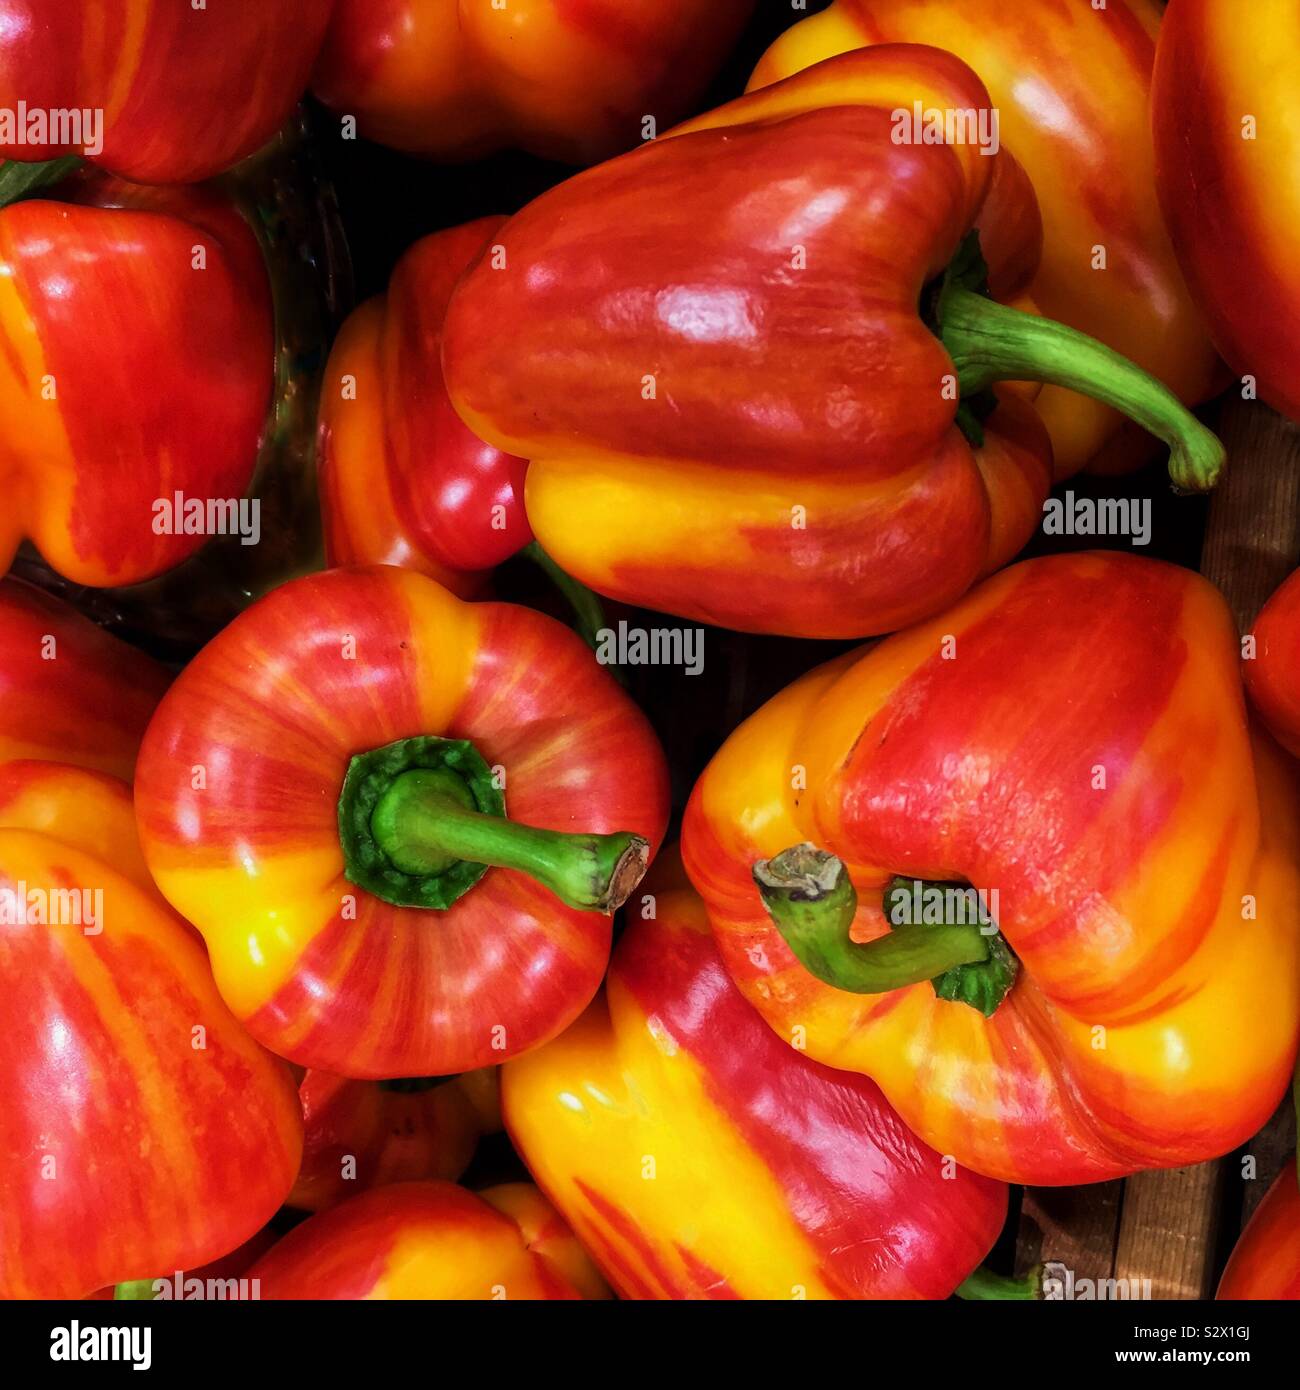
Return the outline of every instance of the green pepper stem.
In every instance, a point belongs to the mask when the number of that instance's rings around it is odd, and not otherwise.
[[[988,960],[989,941],[976,925],[900,926],[868,944],[854,943],[848,934],[857,907],[857,895],[841,860],[810,844],[800,844],[754,866],[753,875],[765,907],[787,944],[806,970],[822,982],[845,991],[862,994],[882,993],[932,979],[959,966]]]
[[[1034,1301],[1042,1299],[1043,1265],[1034,1266],[1025,1276],[1016,1277],[999,1275],[982,1266],[976,1269],[955,1291],[957,1298],[973,1301]]]
[[[568,573],[534,540],[524,547],[521,553],[529,558],[543,570],[568,603],[574,613],[575,629],[587,645],[597,651],[599,644],[599,633],[608,626],[601,600],[592,590]]]
[[[0,165],[0,208],[10,205],[57,183],[77,169],[84,162],[80,156],[64,156],[52,160],[39,162],[5,161]]]
[[[1186,409],[1174,394],[1136,364],[1091,337],[1065,325],[1000,304],[957,283],[947,283],[940,294],[937,307],[938,333],[957,370],[961,396],[973,395],[998,381],[1019,380],[1043,382],[1071,389],[1115,408],[1165,442],[1171,450],[1169,473],[1176,488],[1189,492],[1212,489],[1227,457],[1221,441]]]
[[[611,914],[622,904],[638,884],[648,865],[649,847],[645,839],[632,833],[577,834],[537,828],[475,810],[453,791],[445,773],[416,768],[396,776],[379,799],[369,821],[374,840],[396,870],[416,876],[442,873],[451,862],[462,861],[518,870],[533,877],[571,907]]]
[[[155,1281],[146,1279],[120,1283],[115,1286],[113,1297],[115,1301],[152,1301],[155,1297],[154,1285]]]

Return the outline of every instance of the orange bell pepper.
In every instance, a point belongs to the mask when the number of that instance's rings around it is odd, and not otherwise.
[[[1296,93],[1300,88],[1300,7],[1292,0],[1172,0],[1162,24],[1152,97],[1159,195],[1182,268],[1198,305],[1208,318],[1217,346],[1236,373],[1254,378],[1252,393],[1300,422],[1300,278],[1295,251],[1296,226],[1300,221],[1300,135],[1295,118]]]
[[[192,182],[218,174],[266,143],[284,122],[303,93],[329,17],[332,0],[287,0],[197,6],[184,0],[95,0],[91,3],[51,3],[47,0],[6,0],[0,32],[0,109],[11,113],[15,129],[0,128],[0,157],[33,162],[82,154],[108,170],[140,183]]]
[[[943,609],[981,576],[1007,562],[1040,525],[1052,461],[1044,427],[1022,394],[993,392],[995,382],[1052,381],[1120,405],[1171,444],[1174,482],[1192,490],[1213,485],[1224,450],[1157,381],[1091,338],[1003,303],[1032,272],[1040,229],[1032,189],[1005,145],[928,142],[913,110],[968,113],[964,132],[991,127],[991,98],[969,66],[936,48],[893,44],[844,54],[742,98],[543,194],[494,234],[502,254],[480,254],[453,294],[443,328],[443,371],[453,405],[474,432],[502,451],[530,459],[525,488],[527,517],[541,546],[570,575],[609,597],[740,630],[820,637],[859,636],[891,630]]]
[[[1220,1300],[1300,1300],[1300,1189],[1295,1158],[1293,1154],[1252,1216],[1233,1251],[1220,1282],[1216,1296]]]
[[[1113,552],[1025,561],[988,581],[945,615],[817,669],[787,689],[733,733],[694,788],[681,835],[686,867],[704,899],[727,966],[744,994],[786,1041],[804,1040],[813,1059],[871,1076],[921,1139],[978,1172],[1025,1184],[1075,1184],[1209,1159],[1236,1147],[1264,1124],[1287,1089],[1300,1029],[1300,934],[1293,909],[1300,887],[1296,785],[1291,767],[1268,739],[1251,740],[1239,678],[1237,636],[1222,596],[1193,572]]]
[[[647,116],[664,128],[685,114],[713,76],[753,10],[754,0],[507,0],[338,0],[313,82],[315,95],[341,114],[355,116],[360,134],[395,148],[444,160],[470,160],[511,145],[544,158],[587,164],[624,150],[647,138]]]
[[[550,1039],[580,1014],[597,990],[610,952],[611,914],[634,887],[662,835],[668,812],[668,776],[659,744],[645,718],[577,637],[552,618],[511,604],[464,604],[427,577],[400,568],[376,566],[328,571],[281,585],[226,627],[181,673],[149,725],[136,774],[138,814],[146,856],[161,891],[205,935],[221,992],[256,1038],[295,1063],[358,1079],[444,1075],[493,1064]]]
[[[999,115],[1000,131],[1033,183],[1043,220],[1043,255],[1029,291],[1042,313],[1100,339],[1157,377],[1187,404],[1201,402],[1217,389],[1217,362],[1207,329],[1182,279],[1154,192],[1154,157],[1147,113],[1161,7],[1153,0],[1112,0],[1103,8],[1036,0],[834,0],[832,6],[788,29],[763,56],[750,81],[750,90],[761,88],[836,54],[876,44],[923,43],[947,49],[969,63],[986,85]],[[1103,472],[1141,465],[1154,453],[1152,439],[1104,404],[1058,385],[1046,386],[1036,405],[1051,437],[1057,478],[1069,477],[1090,461]]]
[[[524,1183],[474,1194],[444,1181],[383,1186],[309,1219],[284,1237],[246,1273],[250,1282],[257,1281],[262,1299],[566,1300],[609,1297],[599,1276],[545,1201]]]
[[[201,943],[157,895],[138,847],[129,788],[97,764],[130,771],[142,708],[158,696],[166,677],[141,655],[125,661],[122,646],[49,600],[10,582],[0,586],[0,669],[18,696],[0,701],[0,751],[31,749],[45,758],[0,762],[0,989],[8,1022],[0,1038],[0,1092],[9,1099],[0,1118],[0,1190],[5,1198],[0,1227],[0,1298],[81,1297],[103,1286],[203,1264],[232,1250],[266,1222],[289,1192],[301,1153],[302,1121],[289,1071],[247,1037],[217,993]],[[36,692],[43,692],[48,731],[35,741],[29,732]],[[58,737],[69,728],[68,762],[56,761]]]
[[[785,1047],[733,987],[709,934],[707,917],[679,867],[661,860],[644,904],[654,913],[632,923],[615,952],[604,996],[561,1038],[503,1067],[503,1105],[509,1133],[533,1173],[621,1295],[639,1299],[942,1298],[952,1293],[986,1254],[1002,1227],[1008,1198],[1004,1186],[956,1168],[913,1138],[868,1078],[822,1066]]]

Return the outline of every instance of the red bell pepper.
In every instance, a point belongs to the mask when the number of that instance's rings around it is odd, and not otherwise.
[[[1291,0],[1172,0],[1162,21],[1152,94],[1158,194],[1190,290],[1208,319],[1217,346],[1234,371],[1251,379],[1250,393],[1300,421],[1300,273],[1295,254],[1295,229],[1300,220],[1300,136],[1295,119],[1296,92],[1300,89],[1300,7]]]
[[[338,0],[313,81],[315,95],[342,115],[354,117],[361,134],[395,148],[444,160],[470,160],[502,148],[517,147],[544,158],[590,164],[653,136],[648,119],[663,129],[686,113],[712,77],[754,9],[752,0],[451,0]]]
[[[474,1194],[444,1181],[383,1186],[309,1219],[280,1241],[246,1273],[264,1299],[568,1300],[607,1297],[608,1292],[564,1225],[535,1190],[509,1187]]]
[[[214,3],[198,7],[187,0],[95,0],[91,3],[52,3],[48,0],[5,0],[0,7],[0,113],[8,113],[10,127],[0,118],[0,157],[32,162],[82,154],[107,169],[139,183],[194,182],[222,172],[269,140],[303,94],[330,15],[332,0],[265,0],[261,3]]]
[[[1252,704],[1270,731],[1291,754],[1300,758],[1300,570],[1290,576],[1268,600],[1253,624],[1249,646],[1243,651],[1242,674]]]
[[[169,684],[168,672],[142,653],[104,632],[71,607],[16,579],[0,579],[0,763],[20,759],[45,759],[108,773],[126,780],[132,776],[139,744],[152,712]]]
[[[711,937],[701,901],[688,887],[675,854],[657,863],[652,882],[638,896],[654,913],[633,922],[614,954],[604,997],[556,1041],[503,1067],[503,1103],[510,1135],[533,1173],[622,1296],[639,1299],[942,1298],[951,1295],[987,1253],[1003,1225],[1008,1195],[1003,1185],[958,1168],[914,1138],[868,1078],[811,1061],[774,1034],[731,983]]]
[[[1037,1185],[1094,1181],[1219,1157],[1253,1135],[1274,1111],[1290,1079],[1300,1030],[1300,820],[1293,770],[1268,738],[1251,736],[1239,679],[1237,634],[1223,598],[1197,574],[1111,551],[1026,561],[987,581],[945,615],[808,673],[732,733],[695,788],[682,825],[683,860],[706,904],[726,965],[745,995],[787,1042],[803,1035],[811,1058],[871,1076],[921,1139],[979,1173]]]
[[[1044,426],[1023,398],[989,392],[1000,381],[1050,381],[1121,407],[1170,444],[1174,482],[1192,490],[1211,486],[1223,461],[1223,447],[1159,383],[1091,338],[990,299],[974,228],[983,228],[993,286],[1004,296],[1032,271],[1039,226],[1030,186],[1004,147],[925,142],[913,111],[968,112],[967,128],[992,116],[989,94],[966,64],[934,48],[894,44],[837,56],[689,123],[651,145],[572,178],[530,204],[495,235],[504,256],[481,255],[454,292],[444,326],[443,365],[452,402],[474,432],[501,450],[527,458],[526,512],[540,544],[567,571],[600,594],[744,631],[838,638],[887,631],[941,610],[980,576],[1008,561],[1040,523],[1052,465]]]
[[[508,604],[464,604],[426,577],[393,567],[330,570],[277,588],[224,629],[180,675],[149,726],[135,779],[142,841],[162,893],[205,934],[220,990],[257,1039],[297,1063],[357,1079],[441,1075],[494,1064],[549,1039],[575,1019],[596,991],[609,955],[610,913],[633,888],[662,834],[668,811],[667,775],[659,745],[645,719],[574,634],[546,616]]]
[[[440,359],[442,324],[452,289],[466,267],[506,219],[486,218],[420,239],[398,262],[386,293],[357,307],[341,329],[327,365],[321,403],[318,448],[322,517],[330,564],[389,563],[417,569],[464,596],[481,587],[482,575],[533,540],[522,503],[525,460],[507,455],[478,439],[453,411],[443,383]]]
[[[304,1210],[319,1211],[365,1189],[403,1181],[458,1178],[471,1163],[483,1127],[477,1102],[458,1077],[435,1084],[434,1078],[416,1078],[387,1082],[356,1081],[309,1069],[299,1085],[305,1128],[303,1163],[286,1204]]]
[[[6,422],[4,469],[10,484],[0,528],[0,571],[7,570],[23,537],[30,538],[52,568],[77,583],[95,586],[134,584],[174,567],[204,544],[213,528],[209,505],[241,499],[253,474],[274,380],[272,317],[266,272],[254,233],[227,200],[205,188],[142,188],[100,177],[64,184],[61,202],[35,198],[0,209],[0,409]]]
[[[1216,1296],[1220,1300],[1300,1300],[1300,1194],[1295,1156],[1292,1155],[1252,1216],[1235,1247],[1223,1274]]]

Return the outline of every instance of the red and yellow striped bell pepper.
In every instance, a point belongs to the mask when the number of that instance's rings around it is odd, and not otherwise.
[[[1300,6],[1293,0],[1172,0],[1162,24],[1152,97],[1159,197],[1182,268],[1198,305],[1207,317],[1217,346],[1235,372],[1252,378],[1250,393],[1300,421],[1300,269],[1296,265],[1295,238],[1300,215],[1300,135],[1295,116],[1296,91],[1300,88]]]
[[[621,1295],[638,1299],[947,1298],[987,1253],[1003,1224],[1008,1196],[1003,1185],[959,1169],[913,1137],[868,1078],[823,1066],[786,1048],[733,986],[712,941],[702,904],[675,863],[662,864],[631,906],[642,911],[618,944],[603,997],[562,1037],[503,1068],[503,1106],[509,1133],[536,1178]]]
[[[189,0],[95,0],[91,3],[51,3],[47,0],[5,0],[0,28],[0,108],[11,113],[15,129],[0,132],[0,157],[22,161],[39,161],[81,153],[103,167],[139,183],[192,182],[222,172],[269,140],[303,94],[330,15],[332,0],[267,0],[263,3],[194,4]],[[77,128],[51,117],[59,111],[85,113]]]
[[[445,1181],[382,1186],[309,1219],[282,1239],[247,1272],[247,1279],[257,1281],[262,1299],[393,1300],[567,1300],[608,1297],[608,1291],[567,1228],[536,1190],[525,1184],[512,1184],[475,1194]]]
[[[1253,1214],[1234,1249],[1221,1279],[1216,1296],[1220,1300],[1300,1300],[1300,1189],[1295,1158],[1293,1154]]]
[[[894,629],[945,608],[978,578],[1008,561],[1039,525],[1052,467],[1048,435],[1022,391],[993,392],[995,382],[1054,381],[1125,407],[1172,446],[1171,473],[1183,488],[1212,486],[1224,451],[1169,392],[1129,362],[1073,330],[1004,304],[1032,277],[1041,231],[1032,188],[1005,145],[925,142],[913,111],[965,112],[983,130],[993,117],[989,92],[960,58],[920,45],[887,45],[837,56],[679,127],[651,145],[574,177],[538,198],[504,226],[454,291],[443,329],[443,368],[452,403],[474,432],[502,451],[530,459],[525,488],[527,517],[540,544],[566,571],[601,594],[738,630],[821,637],[860,636]]]
[[[1250,702],[1270,731],[1289,752],[1300,758],[1300,570],[1290,576],[1267,601],[1252,626],[1249,649],[1243,650],[1242,673]]]
[[[1193,572],[1113,552],[1029,560],[988,581],[945,615],[812,671],[733,732],[694,788],[681,835],[686,868],[705,900],[722,953],[741,990],[785,1041],[805,1040],[810,1057],[871,1076],[921,1139],[976,1171],[1026,1184],[1073,1184],[1212,1159],[1259,1130],[1284,1094],[1295,1056],[1300,1015],[1296,788],[1291,767],[1267,738],[1251,739],[1238,672],[1236,633],[1221,595]],[[978,922],[958,923],[971,888],[988,896]]]
[[[219,988],[254,1036],[291,1061],[358,1079],[442,1075],[494,1064],[551,1038],[577,1017],[596,991],[609,956],[611,912],[633,888],[664,831],[668,791],[662,750],[645,719],[577,637],[547,616],[509,604],[465,604],[423,575],[392,567],[329,570],[277,588],[225,628],[180,675],[149,726],[137,771],[138,812],[146,855],[161,891],[205,936]]]

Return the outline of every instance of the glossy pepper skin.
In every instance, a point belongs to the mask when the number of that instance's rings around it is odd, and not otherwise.
[[[8,1099],[0,1123],[0,1192],[6,1217],[0,1236],[0,1298],[78,1298],[106,1285],[199,1266],[234,1249],[269,1219],[290,1189],[301,1153],[302,1123],[289,1070],[250,1039],[217,994],[201,943],[157,896],[138,850],[128,787],[106,774],[50,761],[17,761],[0,764],[0,883],[7,909],[0,920],[0,981],[9,1022],[0,1041],[0,1088]],[[24,923],[13,904],[32,905],[31,892],[102,892],[96,932],[74,924],[46,925],[30,907]]]
[[[1300,421],[1300,275],[1294,257],[1294,230],[1300,215],[1300,137],[1294,121],[1295,92],[1300,85],[1300,6],[1293,0],[1261,0],[1245,7],[1228,0],[1173,0],[1162,24],[1152,97],[1159,196],[1181,265],[1219,349],[1234,372],[1254,378],[1257,395],[1291,418]]]
[[[447,1182],[397,1184],[376,1189],[308,1220],[288,1234],[249,1270],[247,1278],[259,1280],[262,1299],[368,1300],[568,1300],[601,1296],[599,1279],[557,1217],[535,1192],[520,1194],[507,1188],[475,1194]]]
[[[169,524],[177,493],[197,501],[241,498],[253,474],[271,393],[274,366],[271,305],[266,274],[253,232],[230,203],[207,189],[133,187],[118,180],[96,178],[67,185],[67,201],[28,200],[0,209],[0,413],[5,421],[0,458],[6,504],[0,522],[0,570],[8,568],[22,539],[32,540],[49,566],[76,583],[99,587],[139,583],[174,567],[201,547],[208,536],[182,532],[182,517]]]
[[[461,1086],[459,1077],[436,1085],[423,1078],[392,1083],[352,1080],[310,1069],[299,1084],[305,1127],[303,1163],[286,1204],[302,1210],[319,1211],[363,1190],[391,1183],[424,1179],[455,1180],[469,1167],[482,1131],[475,1093]]]
[[[811,1062],[777,1039],[731,983],[711,936],[705,910],[676,863],[659,861],[649,891],[655,916],[634,921],[617,946],[604,994],[561,1038],[503,1068],[503,1103],[508,1131],[532,1172],[621,1295],[637,1299],[946,1298],[987,1253],[1003,1225],[1007,1194],[1002,1184],[955,1169],[911,1134],[868,1078]]]
[[[1043,255],[1029,290],[1042,313],[1097,337],[1159,378],[1186,403],[1202,401],[1215,390],[1216,358],[1204,323],[1184,284],[1153,189],[1154,158],[1147,110],[1161,8],[1152,0],[1112,0],[1103,8],[1051,0],[960,0],[838,0],[789,29],[767,51],[750,80],[752,91],[834,55],[864,46],[903,42],[937,45],[967,61],[985,83],[1000,117],[1000,136],[1015,153],[1034,186],[1043,220]],[[1051,435],[1057,478],[1068,477],[1089,462],[1106,472],[1136,466],[1152,455],[1151,439],[1109,407],[1061,387],[1047,385],[1036,406]],[[1106,248],[1106,268],[1094,268],[1097,246]]]
[[[343,875],[349,866],[340,837],[340,793],[353,756],[419,736],[469,740],[503,785],[508,821],[551,830],[634,833],[645,840],[641,863],[658,843],[667,817],[667,777],[661,750],[647,722],[576,636],[549,617],[507,604],[464,604],[426,577],[390,566],[328,571],[282,585],[225,628],[181,674],[149,727],[137,772],[138,812],[145,851],[162,893],[205,935],[221,992],[255,1037],[294,1062],[358,1079],[442,1075],[495,1063],[552,1037],[580,1013],[597,989],[610,952],[610,917],[567,905],[525,872],[493,867],[444,910],[391,902]]]
[[[166,671],[143,653],[103,631],[70,606],[13,577],[0,580],[0,764],[27,758],[60,762],[131,779],[138,747],[153,711],[170,681]]]
[[[978,144],[899,142],[898,111],[991,112],[988,93],[967,65],[938,49],[895,44],[844,54],[718,109],[645,148],[574,177],[531,203],[496,234],[505,262],[481,256],[454,292],[443,330],[443,368],[452,403],[473,431],[500,449],[530,459],[525,488],[527,516],[541,546],[567,572],[603,595],[739,630],[830,638],[889,631],[943,609],[981,576],[1007,562],[1038,526],[1052,466],[1047,432],[1019,390],[984,391],[994,380],[1026,381],[1028,353],[1007,370],[1000,329],[962,345],[961,312],[1057,339],[1070,331],[1004,305],[1032,274],[1041,231],[1030,185],[1004,146],[991,156]],[[1209,486],[1223,451],[1156,382],[1142,383],[1179,421],[1214,456],[1198,463],[1179,443],[1171,470],[1184,487]],[[970,234],[978,222],[992,295],[985,297]]]
[[[303,93],[329,17],[332,0],[281,0],[260,4],[210,4],[202,8],[172,0],[97,0],[92,4],[51,4],[46,0],[0,0],[0,108],[16,111],[21,100],[28,110],[91,109],[102,113],[97,142],[94,129],[80,132],[81,143],[48,139],[44,145],[29,142],[34,130],[25,125],[10,143],[0,142],[0,157],[36,162],[81,153],[102,167],[139,183],[191,182],[217,175],[271,139]]]
[[[523,486],[526,461],[501,452],[476,437],[454,412],[444,388],[440,359],[442,323],[453,288],[464,270],[506,219],[486,218],[420,239],[399,260],[386,293],[357,307],[338,333],[326,370],[317,436],[322,516],[328,559],[332,565],[383,563],[417,569],[464,596],[481,586],[482,574],[514,554],[533,538],[524,511]]]
[[[1224,1271],[1216,1296],[1220,1300],[1300,1300],[1300,1190],[1295,1159],[1293,1155],[1272,1185],[1241,1235]]]
[[[508,146],[567,163],[589,164],[646,140],[645,119],[652,116],[661,130],[686,114],[721,64],[754,8],[754,0],[509,0],[508,6],[489,0],[338,0],[313,81],[314,93],[330,108],[355,117],[360,134],[391,147],[445,161],[472,160]]]
[[[818,669],[788,688],[733,733],[694,788],[681,836],[686,869],[704,898],[725,961],[742,992],[786,1041],[805,1029],[808,1054],[821,1062],[870,1075],[920,1138],[976,1172],[1034,1185],[1088,1182],[1211,1158],[1241,1143],[1264,1123],[1285,1091],[1298,1038],[1296,800],[1292,771],[1268,739],[1251,740],[1237,668],[1237,639],[1223,598],[1192,572],[1119,554],[1094,553],[1027,561],[986,582],[946,615]],[[1020,972],[990,1017],[922,982],[884,994],[853,993],[808,973],[767,914],[752,876],[755,864],[805,841],[839,857],[858,892],[854,942],[892,937],[881,890],[896,874],[911,883],[963,882],[999,896],[991,912]]]
[[[1242,673],[1250,703],[1274,736],[1293,756],[1300,757],[1300,570],[1290,576],[1268,600],[1253,624],[1254,652],[1243,654]]]

